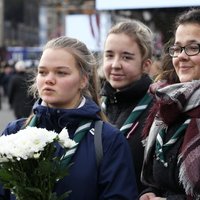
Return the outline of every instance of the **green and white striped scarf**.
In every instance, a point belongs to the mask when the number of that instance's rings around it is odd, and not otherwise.
[[[160,160],[164,165],[166,168],[168,165],[168,164],[165,160],[165,153],[172,145],[176,143],[176,142],[181,136],[186,129],[191,120],[189,119],[187,119],[176,131],[170,139],[165,143],[164,142],[164,138],[167,132],[167,128],[162,128],[160,132],[157,134],[156,141],[156,147],[155,151],[157,160]]]
[[[84,120],[80,122],[79,126],[76,130],[74,135],[72,139],[78,144],[73,147],[67,150],[67,151],[63,157],[62,162],[62,163],[64,166],[68,165],[71,161],[72,158],[76,151],[79,144],[82,140],[84,138],[85,134],[89,132],[91,126],[92,120]],[[36,115],[34,115],[31,120],[29,124],[27,125],[30,126],[35,126],[37,123],[37,119]]]
[[[140,101],[137,106],[133,109],[126,121],[125,121],[123,125],[120,129],[121,132],[127,137],[129,137],[129,135],[133,130],[131,129],[134,129],[136,127],[138,118],[139,118],[146,109],[151,101],[152,101],[152,96],[147,93]]]

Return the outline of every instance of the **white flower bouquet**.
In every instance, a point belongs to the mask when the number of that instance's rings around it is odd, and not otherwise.
[[[64,199],[68,195],[69,191],[67,191],[59,197],[57,195],[53,190],[56,182],[61,179],[68,174],[68,170],[69,166],[65,166],[62,162],[64,155],[68,149],[73,148],[77,143],[70,139],[68,134],[67,129],[63,129],[59,134],[53,131],[49,131],[45,129],[33,127],[28,127],[21,130],[16,133],[7,136],[3,135],[0,138],[0,181],[4,188],[10,189],[15,195],[18,200],[60,200]],[[62,148],[64,148],[64,154],[60,156],[56,155],[56,145],[61,145]]]

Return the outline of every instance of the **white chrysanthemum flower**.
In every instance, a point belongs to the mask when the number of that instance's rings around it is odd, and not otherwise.
[[[10,137],[6,136],[5,137],[4,135],[0,137],[0,162],[5,162],[5,160],[9,160],[8,159],[12,161],[13,159],[14,161],[14,157],[12,153],[13,151],[14,146],[12,141],[16,140],[15,139],[14,135],[10,135]]]
[[[58,134],[59,144],[63,147],[67,148],[71,148],[75,146],[76,144],[77,146],[77,143],[69,138],[68,130],[65,128],[63,128],[61,132]]]
[[[0,162],[3,162],[8,159],[11,160],[15,159],[20,160],[21,158],[23,159],[34,158],[36,154],[34,154],[43,151],[46,145],[53,142],[57,137],[58,134],[53,131],[49,131],[45,129],[34,127],[28,127],[19,131],[15,134],[13,134],[5,136],[4,135],[0,137]]]
[[[40,157],[41,153],[34,153],[33,157],[36,159]]]
[[[53,189],[57,181],[65,177],[68,169],[67,168],[68,164],[66,162],[66,169],[63,165],[62,158],[65,154],[65,150],[61,155],[57,153],[56,146],[59,142],[59,138],[57,133],[53,131],[49,131],[45,129],[33,127],[28,127],[22,130],[21,130],[14,134],[0,136],[0,176],[1,184],[6,185],[12,191],[15,196],[20,196],[21,199],[25,199],[27,196],[31,196],[35,195],[35,190],[41,191],[43,197],[40,197],[44,200],[54,197]],[[72,146],[75,142],[69,139],[69,135],[67,134],[67,130],[63,130],[63,132],[59,135],[64,144],[68,147]],[[24,187],[24,188],[22,193],[21,190],[16,190],[16,187]],[[30,172],[34,172],[34,176],[30,177]],[[19,173],[23,178],[19,179]],[[67,192],[63,194],[66,196],[69,193]],[[52,166],[56,166],[52,171]],[[28,188],[23,186],[28,184]],[[43,188],[48,188],[44,192]]]

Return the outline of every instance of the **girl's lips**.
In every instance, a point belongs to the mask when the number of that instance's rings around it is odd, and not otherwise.
[[[191,68],[191,66],[180,66],[180,68]]]
[[[44,88],[43,91],[55,91],[51,88]]]
[[[46,94],[54,92],[54,90],[50,88],[45,88],[42,90],[44,94],[45,92]]]
[[[109,77],[113,80],[116,81],[122,80],[124,76],[122,75],[117,74],[113,74]]]
[[[193,67],[185,66],[180,66],[179,69],[184,71],[187,70],[191,69]]]
[[[114,77],[124,77],[124,75],[122,74],[112,74],[109,76]]]

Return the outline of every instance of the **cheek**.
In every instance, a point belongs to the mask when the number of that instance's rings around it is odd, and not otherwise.
[[[41,86],[41,82],[42,82],[40,78],[37,76],[36,79],[36,85],[38,90],[39,90]]]
[[[77,77],[72,77],[74,78],[69,78],[71,79],[64,80],[59,83],[61,89],[62,88],[64,90],[68,89],[69,91],[71,90],[75,90],[73,89],[77,90],[77,88],[80,88],[81,82],[81,80]]]
[[[193,60],[193,61],[198,68],[200,68],[200,56],[196,56],[198,57],[194,57]]]
[[[178,59],[174,58],[172,60],[173,67],[175,68],[175,71],[177,71],[178,65]]]
[[[124,71],[127,75],[132,76],[139,75],[137,74],[142,74],[143,72],[143,66],[142,68],[141,63],[131,63],[124,65]]]
[[[110,65],[106,62],[107,63],[104,63],[102,68],[103,72],[104,73],[106,77],[108,77],[110,69],[111,69]]]
[[[196,78],[199,79],[200,79],[200,57],[199,57],[195,60],[196,70]]]

